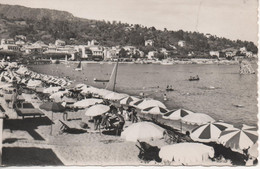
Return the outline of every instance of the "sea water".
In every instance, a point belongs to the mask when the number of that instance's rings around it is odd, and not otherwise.
[[[239,75],[239,65],[209,65],[187,64],[166,65],[144,64],[119,64],[116,85],[116,91],[126,93],[135,96],[137,96],[143,93],[148,97],[162,101],[166,105],[168,109],[184,108],[195,112],[208,114],[215,119],[235,124],[241,124],[256,125],[258,120],[257,117],[258,110],[257,105],[257,74],[245,75]],[[105,80],[109,79],[115,63],[110,64],[106,63],[102,64],[98,63],[83,63],[83,71],[76,71],[75,69],[77,65],[76,63],[70,63],[69,65],[61,64],[39,65],[32,65],[28,67],[32,70],[41,73],[63,77],[69,76],[71,80],[75,80],[90,85],[101,88],[105,88],[106,84],[102,83],[94,82],[93,78]],[[201,77],[199,81],[190,81],[188,80],[190,76],[197,76]],[[174,91],[168,92],[166,90],[167,85],[171,85]],[[168,99],[167,102],[162,98],[165,93]],[[252,66],[256,68],[256,64]]]

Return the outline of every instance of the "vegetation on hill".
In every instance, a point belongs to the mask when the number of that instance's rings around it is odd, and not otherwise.
[[[53,43],[57,39],[65,40],[69,44],[87,44],[87,41],[94,39],[100,42],[100,44],[105,46],[128,45],[136,46],[146,53],[152,50],[157,50],[160,48],[165,48],[168,50],[174,51],[173,46],[175,46],[178,54],[186,55],[191,51],[198,55],[208,54],[209,50],[221,50],[229,48],[233,48],[246,47],[248,51],[252,51],[253,53],[257,53],[257,46],[252,42],[238,40],[234,41],[221,37],[211,36],[207,38],[204,34],[196,32],[186,32],[182,30],[174,31],[165,29],[163,30],[158,30],[154,27],[146,27],[136,24],[135,25],[113,21],[114,22],[104,21],[90,20],[78,18],[67,12],[45,9],[35,9],[18,6],[0,5],[0,38],[7,37],[13,38],[16,35],[25,35],[29,41],[34,42],[38,40],[43,40],[46,44]],[[154,47],[145,47],[144,42],[148,39],[154,40]],[[186,41],[186,47],[179,47],[177,42],[181,40]]]

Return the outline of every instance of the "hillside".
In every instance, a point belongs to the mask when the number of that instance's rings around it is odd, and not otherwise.
[[[44,17],[47,17],[54,20],[56,19],[61,20],[70,20],[74,19],[74,17],[71,13],[63,11],[51,10],[50,9],[30,8],[17,5],[8,5],[0,4],[0,15],[1,15],[9,19],[27,19],[40,20]]]
[[[208,54],[209,50],[222,50],[228,48],[234,48],[245,47],[250,51],[257,54],[257,48],[253,42],[241,41],[240,40],[234,41],[224,38],[214,36],[206,37],[204,34],[196,32],[186,32],[182,30],[174,31],[164,29],[164,31],[158,30],[154,27],[146,27],[137,24],[136,25],[118,22],[110,22],[84,19],[75,17],[71,14],[67,12],[47,9],[36,9],[13,5],[0,5],[0,38],[6,38],[8,37],[12,38],[16,35],[26,35],[28,40],[33,42],[38,40],[42,40],[46,43],[52,43],[57,39],[65,40],[69,44],[86,44],[88,40],[97,39],[101,45],[107,46],[124,45],[132,45],[137,47],[146,53],[149,51],[158,49],[163,47],[169,50],[174,50],[171,46],[175,46],[177,49],[177,54],[186,55],[191,51],[198,55]],[[154,47],[144,47],[144,41],[148,39],[154,39]],[[182,40],[186,41],[186,47],[178,47],[178,40]],[[71,41],[71,37],[76,40]]]

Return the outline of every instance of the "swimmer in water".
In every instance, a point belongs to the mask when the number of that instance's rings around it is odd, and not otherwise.
[[[166,102],[168,99],[166,94],[164,94],[163,97]]]

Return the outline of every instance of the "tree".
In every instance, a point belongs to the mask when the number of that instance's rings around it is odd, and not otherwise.
[[[128,56],[127,52],[124,48],[120,48],[122,49],[119,51],[119,58],[127,58]]]

